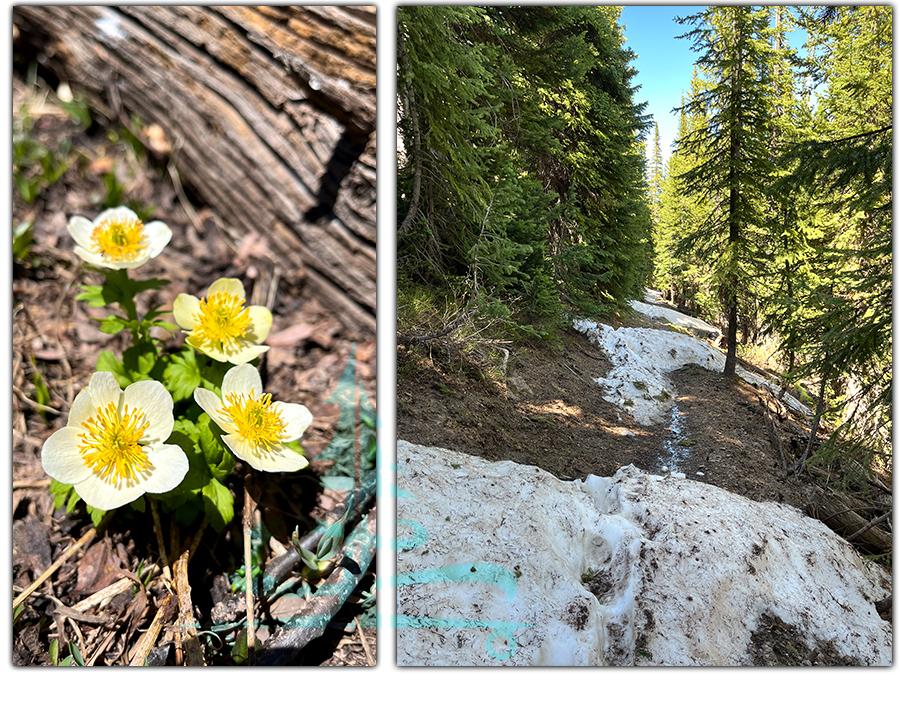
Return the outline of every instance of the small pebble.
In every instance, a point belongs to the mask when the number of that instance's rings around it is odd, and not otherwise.
[[[705,473],[701,471],[697,471],[696,474],[696,476],[701,476],[699,477],[705,476]]]

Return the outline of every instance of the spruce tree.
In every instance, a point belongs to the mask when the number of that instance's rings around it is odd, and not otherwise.
[[[878,455],[889,469],[892,408],[892,10],[887,7],[842,7],[806,15],[803,19],[812,40],[825,50],[814,55],[814,69],[822,90],[814,119],[815,139],[800,142],[785,158],[794,170],[776,186],[802,200],[810,217],[806,230],[816,230],[822,237],[811,274],[790,304],[795,314],[785,333],[785,347],[796,350],[802,358],[794,376],[819,378],[821,394],[831,384],[835,395],[844,394],[834,439],[844,432],[858,435],[869,457]]]
[[[649,173],[649,193],[651,214],[654,224],[658,223],[663,180],[664,178],[664,168],[660,143],[659,130],[658,122],[654,122],[652,150],[652,154]]]
[[[398,76],[399,128],[405,154],[398,171],[398,259],[403,270],[420,280],[447,288],[465,285],[465,289],[509,301],[522,298],[535,311],[560,311],[560,300],[590,310],[638,295],[650,262],[650,219],[647,205],[644,160],[637,145],[646,130],[646,119],[634,100],[632,56],[624,47],[615,7],[399,7],[398,12]]]
[[[699,156],[699,164],[680,176],[682,190],[692,197],[710,201],[713,207],[707,218],[680,243],[679,251],[694,253],[713,273],[727,322],[725,374],[735,373],[738,320],[740,299],[759,267],[758,229],[763,225],[763,188],[771,180],[772,158],[768,139],[772,132],[773,80],[772,48],[769,43],[769,9],[746,6],[712,7],[678,22],[696,25],[685,37],[693,41],[693,48],[702,54],[697,64],[711,84],[683,108],[688,112],[703,111],[709,118],[704,124],[681,140],[680,147]]]

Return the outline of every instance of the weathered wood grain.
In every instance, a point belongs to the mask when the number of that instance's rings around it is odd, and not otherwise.
[[[375,9],[370,7],[18,6],[13,13],[18,45],[28,44],[43,67],[87,93],[93,109],[127,125],[137,116],[143,125],[159,124],[173,145],[171,157],[183,183],[214,209],[237,238],[252,232],[267,236],[277,259],[287,268],[303,269],[309,289],[355,334],[371,337],[375,328],[375,154]]]

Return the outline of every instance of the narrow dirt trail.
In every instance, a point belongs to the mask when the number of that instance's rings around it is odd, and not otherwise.
[[[761,400],[766,392],[743,380],[725,379],[720,372],[691,364],[698,361],[715,368],[717,351],[707,342],[672,329],[667,323],[637,313],[602,327],[617,334],[609,353],[576,327],[568,330],[555,348],[539,342],[511,349],[507,376],[519,378],[529,388],[514,398],[501,384],[482,377],[483,369],[452,347],[398,348],[398,437],[411,442],[450,449],[496,461],[507,460],[538,466],[564,480],[583,479],[590,474],[609,476],[630,463],[654,474],[677,472],[761,501],[786,502],[803,509],[812,483],[802,479],[784,480],[768,430]],[[637,356],[647,354],[655,367],[621,367],[626,352]],[[800,426],[784,446],[802,447],[804,433]]]

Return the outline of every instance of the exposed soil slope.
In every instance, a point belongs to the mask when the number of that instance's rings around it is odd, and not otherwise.
[[[443,447],[494,460],[508,460],[540,467],[567,481],[591,474],[610,476],[629,462],[651,473],[662,473],[674,452],[680,470],[693,479],[699,479],[755,500],[772,500],[804,509],[813,483],[810,478],[784,477],[767,426],[759,391],[743,381],[690,365],[673,373],[675,406],[682,414],[676,431],[668,424],[641,426],[627,413],[603,399],[603,391],[592,379],[606,375],[611,367],[609,359],[582,334],[570,328],[554,348],[538,341],[512,349],[506,376],[522,378],[532,392],[513,400],[503,385],[478,376],[473,367],[437,348],[399,346],[398,353],[398,438],[419,444]],[[637,313],[615,326],[668,328]],[[788,447],[803,445],[803,428],[797,424],[788,425],[797,433],[783,444]]]

